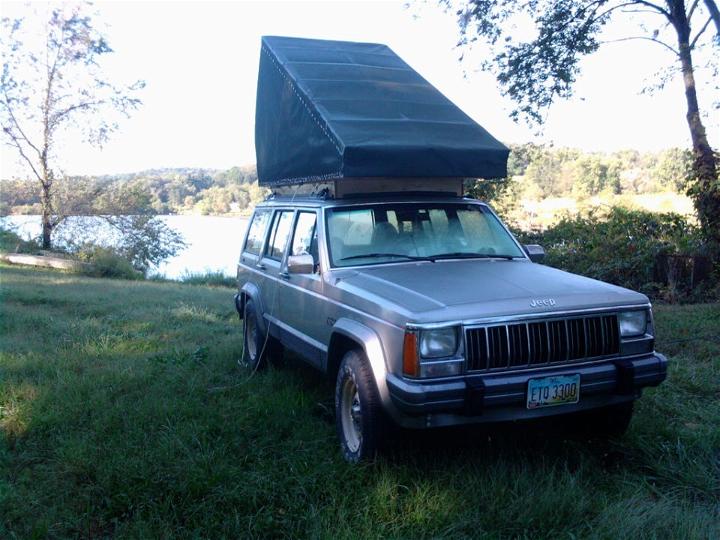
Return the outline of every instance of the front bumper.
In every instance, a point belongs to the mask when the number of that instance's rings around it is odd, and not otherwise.
[[[515,420],[548,416],[573,412],[629,401],[638,398],[643,387],[659,385],[666,377],[667,361],[662,354],[653,353],[630,358],[621,358],[604,361],[533,369],[531,370],[468,374],[459,379],[426,381],[412,381],[388,374],[387,381],[390,398],[403,417],[401,423],[408,427],[423,427],[469,423]],[[579,403],[575,404],[529,410],[525,406],[528,380],[532,378],[572,374],[579,374],[581,383]]]

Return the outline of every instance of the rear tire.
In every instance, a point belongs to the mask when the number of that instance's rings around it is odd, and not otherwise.
[[[351,350],[344,355],[337,377],[335,393],[336,429],[343,456],[350,464],[373,459],[377,453],[384,430],[384,415],[371,369],[364,353],[359,350]]]
[[[269,359],[274,362],[278,361],[282,358],[283,352],[281,344],[274,338],[266,334],[260,330],[260,315],[257,311],[253,299],[247,299],[244,310],[243,333],[243,349],[242,362],[251,369],[255,371],[265,368]]]

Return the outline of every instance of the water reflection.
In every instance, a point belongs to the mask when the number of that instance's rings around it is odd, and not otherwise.
[[[159,216],[163,221],[182,235],[187,247],[176,256],[168,260],[151,272],[155,274],[161,274],[172,279],[178,279],[185,273],[194,273],[210,271],[220,271],[232,277],[235,273],[237,262],[248,219],[243,217],[201,216],[193,215]],[[10,216],[2,219],[3,224],[11,226],[26,239],[40,236],[41,228],[40,216]]]

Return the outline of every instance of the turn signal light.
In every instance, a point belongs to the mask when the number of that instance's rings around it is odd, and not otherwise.
[[[412,377],[418,377],[420,371],[417,342],[417,337],[415,333],[411,332],[405,332],[403,346],[403,374]]]

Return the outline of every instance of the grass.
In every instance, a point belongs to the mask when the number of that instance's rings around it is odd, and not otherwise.
[[[342,461],[333,430],[331,386],[324,378],[294,360],[254,375],[237,366],[241,334],[229,289],[156,282],[127,282],[0,266],[0,538],[116,537],[121,538],[221,537],[353,538],[358,537],[719,538],[720,526],[720,304],[657,308],[658,348],[670,355],[669,381],[644,395],[627,436],[611,441],[565,439],[560,434],[519,426],[487,431],[475,429],[403,434],[392,449],[371,465],[351,466]]]

